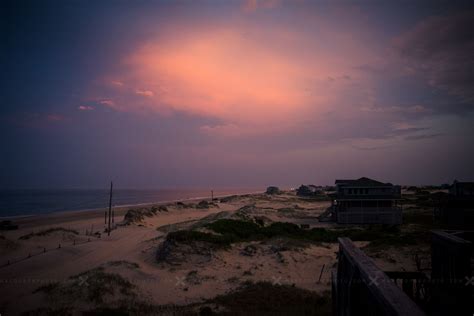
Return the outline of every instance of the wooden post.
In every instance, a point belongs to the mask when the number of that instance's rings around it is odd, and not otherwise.
[[[211,203],[214,199],[213,198],[213,190],[211,190]]]
[[[111,181],[110,192],[109,205],[109,209],[108,226],[108,236],[110,236],[111,224],[111,213],[112,197],[113,184]]]
[[[321,280],[321,279],[325,266],[325,264],[323,264],[320,274],[318,281],[318,284]]]

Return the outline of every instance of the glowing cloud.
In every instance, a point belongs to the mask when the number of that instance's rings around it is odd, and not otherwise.
[[[125,84],[122,82],[117,80],[113,80],[112,82],[111,80],[111,84],[115,86],[121,87]]]
[[[147,90],[142,90],[138,89],[134,92],[138,95],[149,97],[153,97],[154,95],[153,91]]]
[[[360,90],[350,80],[358,75],[350,72],[352,63],[361,63],[370,58],[369,49],[353,46],[354,41],[342,41],[352,53],[351,60],[335,54],[308,34],[289,28],[253,28],[238,24],[236,26],[186,29],[177,39],[173,33],[163,35],[142,45],[123,62],[125,71],[119,74],[128,84],[137,88],[126,90],[127,96],[118,96],[124,98],[130,98],[132,94],[147,98],[128,102],[130,107],[160,111],[168,109],[219,119],[222,123],[217,126],[203,126],[202,131],[210,133],[238,134],[249,129],[260,132],[288,129],[299,125],[311,115],[317,119],[319,114],[332,110],[334,106],[341,106],[340,98],[348,91]],[[326,36],[339,40],[338,36],[330,34]],[[359,84],[364,84],[363,79],[359,78]]]
[[[78,110],[83,111],[89,111],[94,110],[94,107],[85,105],[82,105],[78,107]]]

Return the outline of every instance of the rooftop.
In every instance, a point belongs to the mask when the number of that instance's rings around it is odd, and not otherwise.
[[[390,183],[385,183],[371,179],[366,177],[363,177],[358,179],[342,180],[336,180],[335,183],[337,185],[351,186],[362,187],[369,187],[388,186],[392,186],[392,184]]]
[[[458,187],[474,189],[474,182],[463,182],[457,181],[455,180],[453,184],[454,185],[458,186]]]

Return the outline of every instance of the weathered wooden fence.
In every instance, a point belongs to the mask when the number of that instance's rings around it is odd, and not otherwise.
[[[353,244],[351,240],[347,238],[339,238],[339,256],[337,272],[333,272],[332,294],[333,300],[334,314],[342,316],[359,315],[424,315],[424,313],[385,273],[378,268],[372,260]]]

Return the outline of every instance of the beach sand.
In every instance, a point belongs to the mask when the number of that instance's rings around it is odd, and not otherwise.
[[[289,222],[317,227],[334,227],[334,223],[320,223],[317,218],[331,203],[327,201],[317,201],[299,198],[292,193],[270,196],[263,194],[244,195],[221,201],[206,208],[196,208],[196,201],[187,201],[183,204],[171,203],[165,204],[166,209],[135,223],[115,228],[109,236],[105,233],[104,210],[68,212],[16,218],[19,229],[1,232],[0,287],[0,309],[3,315],[11,315],[69,304],[67,293],[75,293],[66,286],[78,287],[80,294],[87,290],[96,275],[90,272],[99,267],[101,272],[116,274],[131,283],[134,291],[140,299],[154,305],[173,304],[181,305],[198,303],[222,294],[229,293],[247,281],[257,282],[264,281],[279,285],[286,284],[320,293],[331,290],[331,270],[336,262],[337,243],[322,243],[293,247],[281,247],[278,240],[241,242],[233,243],[231,248],[212,251],[211,256],[190,255],[178,264],[157,261],[157,252],[169,232],[198,226],[215,218],[232,218],[243,206],[250,206],[247,213],[270,222]],[[400,251],[392,251],[386,255],[382,251],[375,260],[383,268],[388,270],[399,269],[413,270],[410,255]],[[115,224],[120,224],[129,209],[145,209],[151,206],[116,208]],[[85,300],[76,299],[74,309],[85,310],[98,306]],[[61,284],[63,291],[50,292],[39,290],[50,284]],[[41,233],[58,227],[65,229]],[[359,247],[368,243],[358,242]]]

